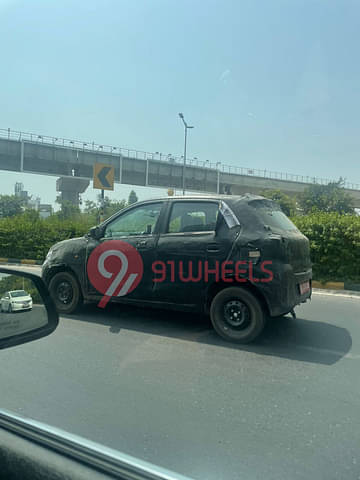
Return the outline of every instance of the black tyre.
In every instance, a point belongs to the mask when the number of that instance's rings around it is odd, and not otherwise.
[[[232,342],[241,343],[248,343],[254,340],[263,330],[266,321],[262,306],[256,297],[248,291],[244,289],[236,287],[230,287],[222,290],[216,295],[212,301],[210,309],[210,316],[212,324],[216,332],[225,339]]]
[[[49,283],[49,291],[51,296],[55,303],[57,309],[60,314],[69,314],[77,310],[82,305],[83,301],[80,287],[76,278],[69,272],[59,272],[52,277]]]

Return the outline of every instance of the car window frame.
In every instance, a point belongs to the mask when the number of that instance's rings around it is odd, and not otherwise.
[[[115,217],[111,217],[106,223],[103,228],[102,239],[106,241],[107,240],[123,238],[147,237],[156,236],[159,232],[159,228],[161,217],[164,213],[164,209],[165,207],[166,201],[162,200],[155,200],[153,201],[143,202],[134,204],[130,207],[123,210]],[[122,216],[127,215],[138,208],[144,207],[155,204],[160,204],[161,206],[160,212],[155,224],[154,230],[150,233],[140,234],[142,233],[121,235],[114,237],[106,237],[105,235],[107,227],[113,223],[119,220]]]
[[[212,203],[217,205],[219,212],[220,210],[220,200],[214,199],[183,199],[185,200],[179,199],[175,199],[168,202],[168,206],[163,224],[163,228],[162,235],[171,236],[197,235],[215,233],[216,227],[212,230],[191,231],[187,232],[168,232],[169,225],[172,211],[176,203]]]

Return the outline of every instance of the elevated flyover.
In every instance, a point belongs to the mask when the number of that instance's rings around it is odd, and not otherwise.
[[[76,192],[76,179],[80,180],[78,192],[83,191],[93,176],[93,167],[95,163],[103,163],[113,165],[115,169],[115,182],[130,185],[181,189],[184,170],[182,157],[153,153],[106,145],[21,132],[8,129],[0,129],[0,170],[48,175],[64,178],[71,178],[72,190]],[[310,184],[327,184],[332,180],[300,175],[226,165],[220,162],[215,163],[188,158],[185,170],[185,182],[187,191],[197,192],[242,194],[247,192],[258,193],[265,189],[278,189],[290,195],[294,195],[302,191]],[[346,183],[345,190],[353,197],[355,207],[360,208],[360,184]],[[63,180],[57,184],[64,185],[68,183]]]

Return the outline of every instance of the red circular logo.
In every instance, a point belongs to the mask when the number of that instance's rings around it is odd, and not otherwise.
[[[135,247],[123,241],[117,240],[110,240],[104,242],[96,247],[92,252],[89,257],[87,265],[87,274],[90,282],[96,289],[104,295],[98,306],[104,308],[112,296],[123,296],[134,290],[140,282],[143,274],[143,264],[141,256],[138,252]]]

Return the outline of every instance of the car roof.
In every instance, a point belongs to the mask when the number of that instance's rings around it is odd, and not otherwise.
[[[265,197],[249,193],[241,195],[236,195],[214,194],[203,194],[183,195],[165,196],[154,198],[150,198],[142,201],[136,202],[138,203],[160,201],[168,200],[172,201],[185,200],[221,200],[234,202],[243,200],[247,202],[250,200],[261,199]]]
[[[202,194],[184,195],[166,196],[151,198],[144,200],[139,201],[127,206],[123,211],[127,211],[136,206],[144,205],[154,203],[159,201],[163,202],[168,201],[178,201],[195,200],[199,201],[204,200],[227,201],[231,206],[242,204],[246,204],[250,201],[258,199],[263,199],[265,197],[249,193],[242,195],[235,195],[213,194]],[[103,226],[111,222],[120,212],[116,212],[102,223]]]

